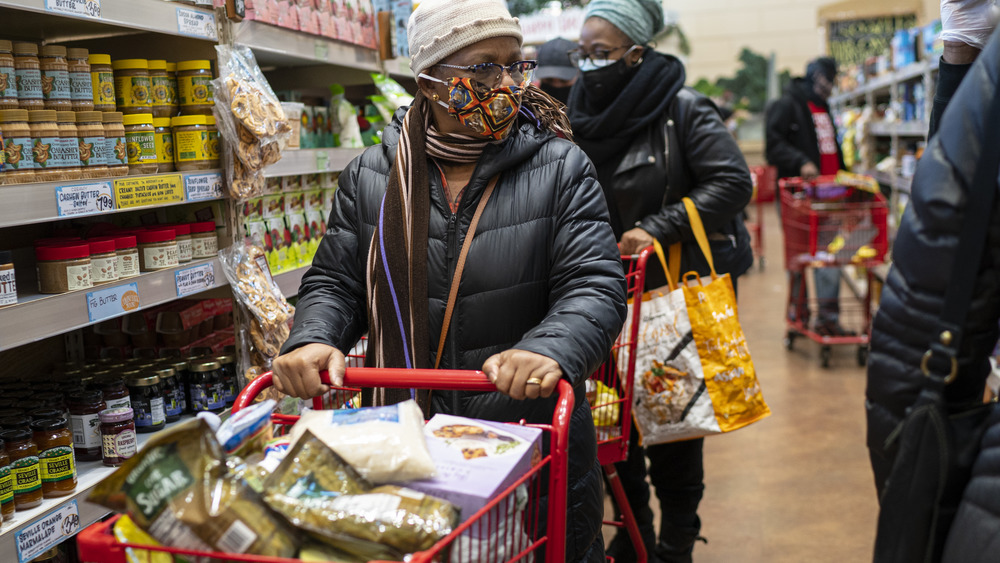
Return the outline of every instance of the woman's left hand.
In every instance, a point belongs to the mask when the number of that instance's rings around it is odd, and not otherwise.
[[[551,396],[563,374],[557,361],[543,355],[522,350],[511,349],[491,356],[483,365],[482,370],[497,387],[499,391],[517,400],[543,398]]]
[[[645,248],[653,244],[653,236],[641,228],[636,227],[626,232],[622,236],[620,243],[621,253],[624,255],[629,255],[636,254]]]

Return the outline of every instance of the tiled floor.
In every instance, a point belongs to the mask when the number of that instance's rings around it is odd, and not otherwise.
[[[765,397],[773,412],[771,417],[735,433],[707,438],[705,450],[706,492],[699,511],[708,545],[699,543],[694,552],[695,563],[808,563],[870,561],[877,515],[877,503],[865,446],[864,396],[865,371],[857,365],[855,347],[834,348],[830,368],[820,368],[818,345],[800,339],[790,353],[783,346],[786,293],[780,226],[772,205],[765,210],[766,270],[754,270],[739,279],[739,313]]]

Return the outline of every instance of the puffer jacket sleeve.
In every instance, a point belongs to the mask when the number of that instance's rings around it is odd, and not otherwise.
[[[367,241],[359,241],[360,226],[356,206],[359,176],[363,171],[360,166],[363,155],[351,163],[340,176],[333,210],[328,222],[328,228],[318,248],[311,267],[303,277],[299,291],[299,299],[296,309],[294,326],[288,339],[282,349],[283,354],[309,343],[331,344],[346,354],[367,329],[365,301],[366,290],[359,248],[367,248]]]
[[[549,279],[549,309],[541,323],[525,334],[514,348],[542,354],[557,361],[565,375],[574,386],[583,382],[609,355],[611,346],[623,326],[626,312],[625,284],[622,264],[614,235],[610,226],[607,206],[593,166],[581,149],[573,147],[562,162],[554,237],[550,248],[551,264]]]
[[[932,138],[915,172],[910,203],[905,211],[893,249],[894,260],[873,325],[867,380],[867,439],[877,487],[880,491],[893,463],[893,453],[884,447],[886,438],[901,421],[921,389],[922,376],[920,366],[922,356],[941,329],[940,319],[946,290],[950,283],[969,190],[977,163],[990,148],[983,145],[987,128],[998,125],[986,123],[986,113],[997,93],[1000,62],[1000,30],[964,80],[944,114],[937,135]],[[957,379],[945,388],[945,397],[952,406],[981,402],[985,381],[990,369],[988,359],[997,340],[1000,315],[1000,197],[992,213],[984,251],[964,329]],[[937,373],[947,372],[948,365],[933,367]]]
[[[715,105],[705,96],[685,90],[678,94],[677,123],[680,149],[683,154],[683,161],[693,176],[694,186],[687,195],[694,203],[700,215],[707,233],[716,232],[731,222],[734,217],[741,213],[752,197],[752,182],[749,170],[736,142],[723,123]],[[665,245],[693,240],[689,219],[682,201],[665,205],[656,213],[643,218],[639,226]],[[669,147],[673,151],[678,147]]]
[[[810,158],[791,141],[792,134],[790,128],[795,121],[794,109],[787,95],[771,103],[766,109],[765,126],[765,150],[767,162],[783,171],[796,171],[796,175],[803,165],[810,162]]]

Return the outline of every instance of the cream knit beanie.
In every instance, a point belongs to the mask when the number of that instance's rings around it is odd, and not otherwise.
[[[523,39],[518,19],[512,17],[502,0],[423,0],[410,16],[407,28],[411,58],[410,66],[415,75],[436,64],[457,51],[483,40],[498,37],[515,37],[520,45]]]

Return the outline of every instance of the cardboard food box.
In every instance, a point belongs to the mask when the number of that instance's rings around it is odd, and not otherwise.
[[[439,474],[433,479],[408,482],[405,486],[448,501],[460,508],[463,521],[475,514],[541,461],[541,429],[448,415],[436,414],[424,427],[429,451]]]

